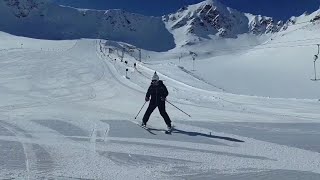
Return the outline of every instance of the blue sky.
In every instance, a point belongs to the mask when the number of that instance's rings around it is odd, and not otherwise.
[[[73,6],[82,8],[103,9],[123,9],[130,12],[138,13],[150,16],[159,16],[173,12],[185,5],[197,3],[203,0],[52,0],[61,4]],[[320,4],[320,0],[219,0],[223,3],[228,6],[243,12],[247,12],[255,14],[259,14],[274,17],[282,20],[286,20],[292,16],[295,15],[295,16],[300,15],[306,11],[312,12],[319,9]]]

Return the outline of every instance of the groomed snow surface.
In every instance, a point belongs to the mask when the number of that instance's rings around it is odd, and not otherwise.
[[[263,45],[254,47],[257,49],[240,49],[227,55],[214,56],[215,50],[209,54],[199,52],[193,69],[191,56],[184,55],[179,61],[178,56],[189,51],[183,48],[163,53],[158,53],[142,50],[142,62],[136,61],[137,52],[126,52],[122,63],[119,57],[123,55],[120,47],[126,44],[100,40],[83,39],[66,41],[49,41],[24,38],[1,33],[0,38],[0,93],[0,179],[162,179],[214,179],[231,180],[281,179],[283,180],[320,179],[320,123],[319,82],[310,81],[313,76],[313,55],[316,51],[316,46],[262,49]],[[157,110],[152,115],[148,124],[152,128],[151,133],[137,126],[146,110],[146,105],[136,120],[134,118],[144,102],[144,97],[155,69],[167,86],[170,94],[167,100],[193,116],[190,118],[167,103],[167,110],[176,128],[171,135],[164,134],[165,124]],[[278,43],[306,38],[313,38],[319,28],[308,28],[275,37],[267,47],[274,46]],[[201,48],[211,51],[209,46]],[[133,67],[133,62],[137,62],[137,68]]]

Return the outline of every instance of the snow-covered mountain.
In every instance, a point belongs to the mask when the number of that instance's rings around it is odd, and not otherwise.
[[[66,39],[89,38],[96,38],[109,39],[126,42],[137,46],[141,48],[158,51],[162,51],[174,48],[174,41],[173,37],[166,28],[160,17],[149,17],[141,15],[129,13],[121,10],[111,10],[103,11],[78,9],[60,6],[44,0],[4,0],[0,2],[0,15],[7,18],[1,18],[0,23],[1,30],[12,34],[35,38],[50,39]]]
[[[16,35],[44,39],[65,39],[94,38],[107,39],[125,42],[146,50],[161,51],[165,51],[204,40],[236,38],[240,35],[247,34],[253,39],[258,38],[262,35],[271,35],[280,31],[286,30],[288,26],[296,23],[300,19],[293,17],[285,23],[266,16],[243,13],[225,6],[217,0],[207,0],[200,3],[184,7],[172,14],[161,17],[149,17],[120,10],[108,10],[104,11],[80,9],[61,6],[46,0],[4,0],[0,2],[0,13],[1,17],[7,17],[0,20],[0,30]],[[317,16],[313,15],[311,19],[317,20]]]
[[[17,0],[3,0],[6,5],[10,7],[10,8],[13,12],[15,16],[19,18],[23,17],[27,17],[31,12],[37,9],[43,8],[45,5],[45,1],[40,1],[42,0],[37,1],[29,0],[25,1]]]
[[[201,38],[210,39],[210,36],[215,36],[227,38],[236,38],[239,34],[250,33],[257,35],[272,33],[278,32],[283,25],[283,21],[277,21],[272,18],[259,15],[254,15],[240,12],[231,8],[227,7],[218,1],[216,0],[206,0],[206,1],[193,5],[187,6],[182,8],[177,12],[163,17],[163,21],[167,23],[168,27],[171,31],[179,31],[181,34],[181,28],[185,35],[190,34]]]
[[[255,41],[262,43],[266,39],[260,37],[265,37],[269,38],[275,34],[287,30],[289,26],[301,23],[310,22],[315,22],[320,20],[320,11],[318,10],[311,14],[304,14],[298,17],[293,17],[285,22],[274,19],[274,18],[261,15],[255,15],[248,13],[244,13],[228,7],[217,0],[206,0],[197,4],[196,4],[183,7],[176,12],[168,15],[163,16],[163,20],[170,32],[174,35],[177,46],[192,45],[199,44],[198,42],[206,40],[213,40],[217,42],[222,39],[236,39],[243,35],[248,36],[244,39],[257,39]],[[216,43],[210,43],[212,48]],[[223,43],[219,42],[218,44],[223,47]],[[229,48],[233,48],[231,45]]]
[[[298,179],[320,179],[320,148],[319,144],[320,118],[319,81],[311,81],[315,76],[313,57],[318,51],[320,40],[320,29],[319,12],[292,18],[275,34],[265,26],[250,26],[250,22],[260,22],[262,16],[244,15],[211,1],[188,7],[191,14],[206,9],[200,17],[207,20],[205,26],[191,25],[191,20],[181,27],[172,28],[173,20],[164,21],[160,18],[147,17],[128,13],[118,10],[101,11],[73,9],[37,0],[8,0],[0,2],[0,148],[0,179],[113,179],[122,180],[205,179],[246,180],[275,179],[287,180]],[[146,93],[155,70],[166,85],[169,95],[166,100],[166,109],[175,127],[171,135],[165,134],[166,126],[159,111],[155,111],[148,122],[146,130],[139,127],[149,103],[145,102]],[[94,38],[109,38],[112,40],[82,39],[58,41],[15,36],[11,34],[48,39],[61,39],[89,37]],[[209,10],[208,3],[219,7],[216,13],[226,16],[216,23],[212,20],[214,13]],[[193,45],[180,46],[180,40],[194,40],[190,38],[201,39]],[[175,48],[162,52],[152,52],[147,50],[164,50],[174,47],[176,42]],[[137,51],[132,45],[149,48]],[[194,32],[184,31],[192,26],[196,28]],[[225,28],[226,35],[222,35],[219,30]],[[204,5],[202,10],[190,9]],[[124,54],[118,53],[123,48],[127,49]],[[254,45],[242,47],[246,42]],[[253,31],[250,27],[255,27],[260,31]],[[315,65],[320,69],[320,60]],[[138,61],[134,56],[140,57],[142,61]],[[247,22],[239,26],[238,22]]]

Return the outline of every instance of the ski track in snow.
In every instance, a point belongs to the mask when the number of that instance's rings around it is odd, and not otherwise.
[[[183,82],[179,81],[179,77],[172,79],[170,74],[161,73],[159,66],[147,65],[137,62],[131,57],[124,57],[128,64],[121,63],[117,55],[112,54],[109,58],[103,50],[103,41],[86,39],[67,42],[65,51],[49,52],[34,48],[16,49],[1,51],[0,62],[3,66],[0,76],[2,94],[0,108],[0,148],[0,154],[6,154],[8,148],[19,157],[17,160],[0,157],[0,179],[7,179],[170,179],[254,179],[265,178],[269,175],[273,177],[293,178],[297,174],[304,179],[320,179],[320,149],[315,140],[320,129],[317,123],[319,115],[317,102],[310,100],[275,99],[245,96],[212,91],[203,87],[209,86],[186,73],[189,81]],[[176,128],[171,135],[164,134],[165,124],[156,109],[149,122],[153,135],[134,124],[140,122],[146,106],[136,120],[132,120],[143,103],[146,89],[150,82],[150,78],[154,70],[159,70],[160,77],[164,79],[173,102],[193,116],[189,119],[168,104],[167,108]],[[284,142],[281,137],[296,136],[288,142]],[[308,123],[301,129],[296,126],[296,122]],[[125,68],[129,68],[129,79],[125,78]],[[281,126],[271,125],[277,121],[287,124]],[[57,49],[61,46],[52,42],[51,46]],[[137,70],[132,67],[133,61],[138,63]],[[296,135],[306,138],[305,142]],[[39,47],[45,41],[39,40]],[[263,122],[266,124],[255,124],[255,122]],[[24,167],[18,165],[23,161]]]

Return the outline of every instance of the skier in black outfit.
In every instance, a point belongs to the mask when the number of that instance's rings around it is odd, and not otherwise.
[[[148,121],[150,116],[157,106],[161,115],[164,119],[169,131],[171,130],[171,122],[170,118],[167,113],[165,109],[165,104],[166,98],[168,95],[168,91],[166,87],[163,83],[163,81],[159,80],[159,77],[156,72],[155,72],[152,78],[152,81],[145,98],[145,102],[150,100],[149,107],[148,108],[143,118],[142,125],[142,126],[146,126],[146,124]],[[150,95],[151,97],[151,101],[150,99]]]

